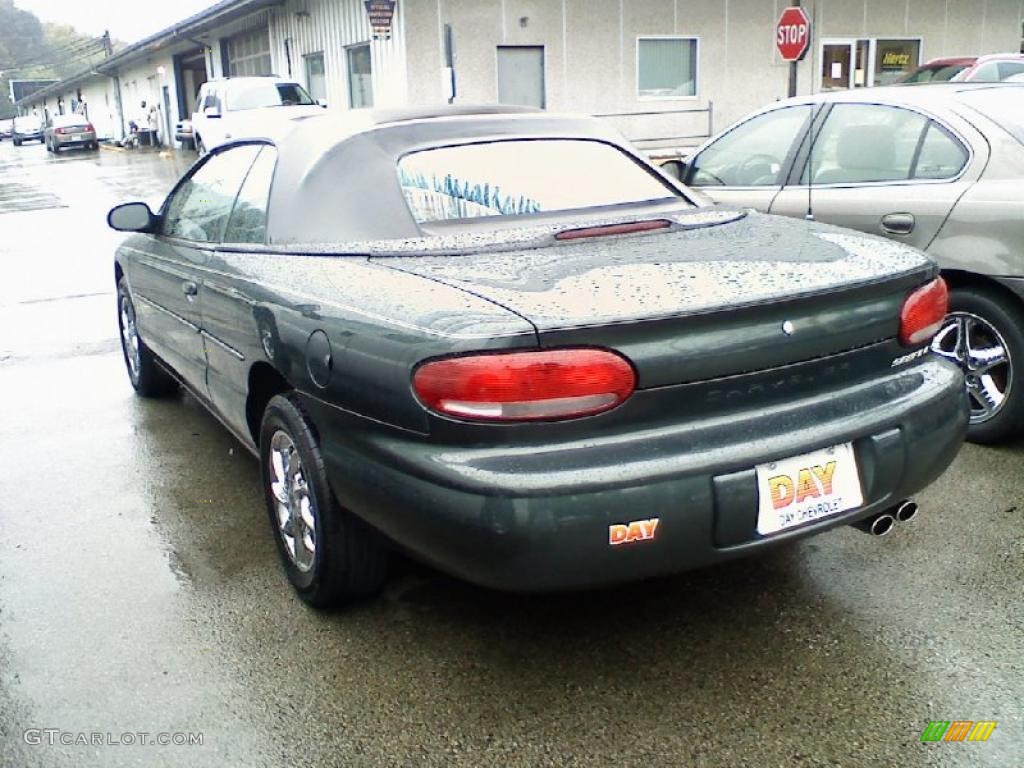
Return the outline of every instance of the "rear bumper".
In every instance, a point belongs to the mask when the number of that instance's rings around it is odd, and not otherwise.
[[[90,146],[96,142],[97,138],[95,132],[83,132],[78,134],[54,135],[53,142],[60,147],[81,146]]]
[[[463,579],[496,588],[529,591],[581,588],[658,576],[729,559],[858,520],[922,490],[947,468],[959,450],[966,431],[968,408],[962,378],[957,369],[931,357],[879,379],[766,408],[736,412],[729,417],[669,425],[624,439],[590,439],[549,445],[465,447],[436,444],[420,436],[385,434],[337,408],[308,397],[306,405],[319,430],[331,484],[342,503],[416,557]],[[865,502],[863,507],[766,538],[756,534],[757,495],[754,465],[849,441],[855,445]],[[608,526],[656,517],[660,520],[655,540],[610,547]]]
[[[24,141],[43,140],[43,135],[41,131],[36,133],[18,134],[13,134],[13,139],[19,141]]]

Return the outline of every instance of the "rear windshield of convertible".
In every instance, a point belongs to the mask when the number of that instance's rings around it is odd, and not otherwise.
[[[613,146],[599,141],[578,139],[525,139],[487,142],[435,148],[407,154],[398,161],[399,180],[407,202],[416,221],[421,223],[494,216],[523,215],[679,198],[679,193],[653,173]]]

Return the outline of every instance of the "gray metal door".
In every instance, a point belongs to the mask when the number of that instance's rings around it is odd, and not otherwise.
[[[497,51],[498,77],[498,100],[499,104],[529,106],[541,108],[546,107],[544,68],[544,46],[498,46]]]

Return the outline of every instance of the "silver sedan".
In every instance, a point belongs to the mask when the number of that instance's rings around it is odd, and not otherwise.
[[[48,150],[57,154],[61,149],[72,147],[82,147],[96,151],[99,147],[97,136],[94,126],[85,116],[75,114],[53,116],[44,131],[44,141]]]
[[[937,260],[951,289],[950,316],[933,343],[936,352],[956,362],[965,371],[971,407],[970,440],[993,443],[1019,433],[1024,423],[1024,275],[1024,84],[944,84],[921,87],[898,86],[835,92],[781,101],[745,118],[700,147],[687,162],[672,161],[662,168],[720,202],[793,217],[806,217],[883,236],[918,247]]]

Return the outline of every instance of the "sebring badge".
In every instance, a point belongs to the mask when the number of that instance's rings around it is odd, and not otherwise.
[[[795,327],[792,321],[786,320],[782,325],[782,330],[787,336],[791,336],[795,332]]]

